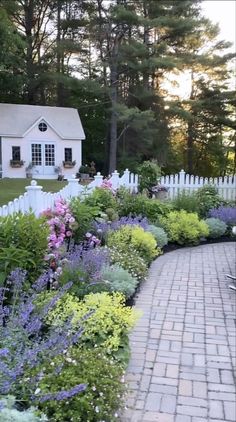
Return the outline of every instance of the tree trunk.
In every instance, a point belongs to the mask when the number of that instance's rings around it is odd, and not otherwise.
[[[33,39],[32,30],[34,26],[34,0],[30,0],[27,4],[24,5],[25,21],[26,45],[27,43],[26,56],[26,70],[28,83],[27,86],[27,100],[29,104],[35,104],[36,95],[35,94],[35,79],[33,57]]]
[[[187,170],[189,174],[193,174],[193,157],[194,137],[194,131],[193,114],[193,110],[191,110],[192,112],[191,120],[188,122],[187,135]],[[194,99],[194,74],[192,70],[191,72],[191,86],[190,101]]]
[[[109,174],[111,174],[115,169],[116,171],[117,159],[117,113],[115,109],[115,108],[117,104],[117,80],[118,76],[117,69],[116,54],[115,54],[110,68],[111,74],[110,78],[111,84],[111,105],[112,109],[111,113],[110,130],[110,137],[109,160]],[[117,47],[115,47],[116,51]]]

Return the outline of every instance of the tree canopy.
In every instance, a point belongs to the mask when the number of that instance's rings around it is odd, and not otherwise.
[[[63,106],[78,108],[87,138],[83,146],[84,162],[95,161],[97,170],[109,173],[116,169],[122,170],[128,166],[132,171],[144,160],[155,159],[165,172],[174,172],[184,168],[191,173],[207,176],[228,174],[235,171],[235,93],[229,82],[232,78],[232,65],[235,55],[229,52],[230,43],[219,39],[219,28],[203,16],[200,0],[0,0],[0,101],[5,102]],[[173,89],[184,76],[189,87],[189,96],[176,95]]]

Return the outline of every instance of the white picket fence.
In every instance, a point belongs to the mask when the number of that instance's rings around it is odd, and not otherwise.
[[[166,175],[161,178],[161,185],[168,187],[168,197],[172,199],[176,197],[180,192],[184,191],[187,193],[191,193],[195,191],[201,187],[205,185],[212,185],[216,187],[218,191],[218,193],[223,199],[233,201],[236,199],[236,175],[232,176],[219,177],[213,178],[202,177],[186,174],[184,170],[181,170],[178,174],[172,175]]]
[[[89,195],[94,189],[94,188],[102,185],[104,177],[98,172],[93,181],[86,186],[80,185],[78,179],[73,178],[68,180],[68,184],[58,192],[54,193],[48,192],[44,192],[41,185],[40,187],[35,180],[31,180],[31,185],[26,187],[26,192],[22,195],[7,204],[0,207],[0,216],[6,216],[18,212],[26,213],[31,210],[38,216],[43,211],[49,208],[53,210],[56,199],[61,198],[67,200],[75,197]],[[109,180],[112,184],[112,188],[115,190],[122,186],[124,186],[132,192],[136,193],[138,189],[138,176],[132,173],[127,168],[121,178],[117,171],[113,172]]]
[[[73,178],[68,180],[68,184],[58,192],[54,193],[48,192],[43,192],[42,186],[38,186],[36,181],[32,180],[31,185],[26,187],[26,192],[22,195],[0,208],[0,216],[4,216],[11,215],[16,212],[28,213],[31,209],[37,216],[43,211],[49,208],[54,209],[54,204],[56,199],[61,198],[67,200],[74,197],[89,195],[95,187],[99,187],[103,182],[103,176],[98,172],[92,182],[86,186],[83,186],[78,183],[78,179]],[[192,192],[201,187],[210,184],[216,186],[221,197],[227,200],[236,200],[236,176],[230,176],[215,178],[205,178],[186,174],[184,170],[180,170],[179,174],[162,177],[160,183],[168,188],[168,197],[172,199],[178,195],[181,191]],[[113,172],[109,180],[112,184],[113,189],[115,190],[122,186],[127,188],[135,194],[138,190],[138,176],[126,169],[123,175],[120,177],[117,171]]]

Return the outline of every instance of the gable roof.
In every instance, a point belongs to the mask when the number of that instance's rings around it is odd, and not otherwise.
[[[40,106],[16,104],[8,104],[0,103],[0,136],[17,137],[22,137],[36,124],[41,120],[45,121],[62,139],[74,139],[81,140],[85,139],[85,135],[83,129],[77,109],[71,108]]]

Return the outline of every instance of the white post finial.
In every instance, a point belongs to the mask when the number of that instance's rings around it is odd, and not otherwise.
[[[179,180],[180,186],[183,186],[185,183],[185,171],[182,169],[179,173]]]
[[[37,181],[33,180],[32,180],[30,186],[26,186],[25,188],[28,194],[29,203],[29,207],[32,211],[37,217],[44,209],[44,205],[42,193],[42,186],[37,185]]]

